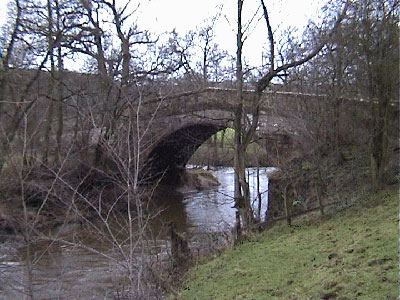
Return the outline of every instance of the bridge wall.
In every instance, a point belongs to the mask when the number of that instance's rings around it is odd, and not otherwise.
[[[370,104],[361,101],[343,100],[337,103],[333,103],[324,96],[320,95],[304,94],[285,92],[269,92],[264,94],[261,107],[261,113],[259,125],[255,139],[267,152],[270,165],[285,167],[295,161],[300,161],[316,152],[323,153],[331,148],[335,142],[331,136],[336,129],[328,126],[336,118],[340,144],[354,143],[363,144],[369,143],[368,129]],[[186,153],[194,153],[198,146],[219,129],[232,126],[233,115],[235,100],[235,92],[231,90],[208,89],[195,92],[190,92],[182,94],[177,97],[172,96],[158,99],[144,105],[152,108],[160,117],[155,116],[152,136],[155,150],[150,151],[149,157],[153,164],[157,164],[175,170],[182,167],[190,156]],[[209,131],[195,142],[185,138],[178,138],[179,132],[189,133],[185,128],[201,128],[209,124],[213,124],[215,130]],[[245,111],[251,119],[251,103],[254,99],[254,93],[249,91],[245,93],[246,106]],[[398,110],[393,109],[392,116],[395,124],[397,121]],[[165,148],[167,144],[174,144],[171,151]],[[165,142],[172,137],[175,141]],[[161,152],[170,153],[161,156]],[[164,158],[170,162],[161,162]],[[163,173],[160,168],[156,173]],[[184,159],[177,159],[176,157],[184,157]],[[171,153],[176,153],[174,158],[171,154]],[[161,159],[158,164],[156,159]],[[394,131],[391,136],[395,136]]]
[[[65,151],[71,146],[70,140],[75,139],[77,152],[91,153],[102,138],[107,138],[112,147],[123,143],[128,127],[135,117],[139,116],[139,123],[135,130],[139,128],[143,152],[141,156],[154,162],[156,157],[169,157],[160,155],[162,149],[166,150],[166,140],[173,137],[176,141],[171,151],[184,158],[180,162],[175,158],[171,159],[178,168],[187,158],[187,154],[198,147],[199,143],[217,129],[232,126],[233,114],[236,101],[236,90],[209,88],[177,93],[173,88],[164,90],[162,97],[156,93],[161,89],[135,86],[120,90],[117,82],[108,86],[97,75],[63,72],[64,134],[63,138]],[[284,165],[311,153],[324,146],[319,144],[321,140],[328,140],[331,128],[325,128],[327,121],[337,118],[340,142],[349,143],[356,141],[360,144],[367,144],[369,138],[371,104],[361,101],[343,100],[336,106],[323,95],[282,92],[264,92],[261,107],[260,123],[256,138],[258,143],[262,144],[269,154],[271,165]],[[34,104],[29,111],[29,121],[28,132],[31,136],[32,146],[38,148],[42,147],[44,127],[49,101],[53,102],[49,84],[50,77],[47,72],[25,71],[19,70],[9,76],[4,100],[3,109],[9,111],[0,118],[5,129],[12,119],[13,112],[24,106],[29,107]],[[398,147],[398,107],[394,107],[390,112],[392,120],[390,148]],[[244,91],[245,113],[251,119],[251,109],[255,96],[254,91]],[[177,137],[181,133],[188,136],[187,128],[191,128],[195,131],[203,127],[205,134],[194,133],[196,142],[186,138]],[[54,133],[50,139],[50,149],[56,149]],[[27,84],[31,79],[33,83],[25,96],[24,92]],[[159,165],[172,165],[160,161]]]

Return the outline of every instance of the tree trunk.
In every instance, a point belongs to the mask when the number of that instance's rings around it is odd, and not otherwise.
[[[54,48],[53,33],[53,20],[52,1],[48,0],[47,4],[48,16],[48,45],[51,71],[50,73],[51,77],[49,82],[48,93],[48,100],[49,104],[47,110],[45,125],[44,130],[44,134],[42,150],[42,162],[47,165],[49,162],[50,137],[51,133],[53,119],[54,109],[54,102],[55,90],[57,87],[57,81],[55,71],[54,53],[53,48]]]
[[[57,150],[57,157],[59,161],[61,161],[62,135],[63,137],[64,123],[63,100],[63,86],[62,82],[63,74],[63,66],[62,49],[60,44],[58,44],[57,49],[58,70],[57,75],[56,82],[56,86],[57,122],[56,136]],[[57,32],[59,33],[61,30],[61,18],[60,11],[59,2],[60,1],[56,0],[57,25]]]
[[[42,154],[42,162],[47,165],[49,161],[48,159],[49,155],[50,141],[50,137],[52,125],[54,110],[53,91],[53,80],[50,81],[49,93],[48,93],[50,98],[46,116],[44,131],[43,144],[42,149],[43,153]]]
[[[237,235],[240,236],[241,234],[241,223],[246,221],[241,219],[244,207],[240,181],[241,173],[244,172],[241,161],[242,151],[241,153],[242,130],[242,105],[243,83],[242,58],[242,48],[243,44],[242,39],[242,28],[241,19],[243,3],[243,0],[238,0],[238,19],[237,26],[238,24],[237,35],[237,46],[236,69],[236,98],[237,104],[234,116],[234,128],[235,132],[234,137],[234,167],[235,171],[234,182],[234,192],[235,206],[238,211],[238,214],[236,218],[236,227],[238,232]]]
[[[256,155],[256,159],[257,167],[256,172],[257,170],[257,190],[258,204],[257,217],[259,222],[261,222],[262,218],[261,217],[262,197],[262,195],[260,189],[260,178],[259,165],[259,161],[257,153]]]
[[[285,214],[287,221],[287,223],[290,227],[291,225],[291,207],[292,205],[291,200],[289,196],[289,192],[288,191],[289,185],[287,185],[284,187],[283,194],[284,206]]]
[[[62,99],[63,97],[63,90],[62,85],[58,80],[56,85],[57,89],[56,91],[57,95],[57,123],[56,134],[57,152],[58,160],[61,160],[62,148],[62,139],[64,127],[64,116]],[[62,72],[60,69],[58,72]],[[58,79],[61,80],[61,78]]]
[[[123,87],[128,85],[129,81],[130,69],[130,64],[131,56],[130,52],[129,39],[126,38],[122,36],[120,36],[121,41],[122,59],[122,75],[121,82]]]
[[[224,141],[225,137],[226,129],[222,129],[224,130],[220,131],[221,133],[220,148],[222,149],[222,153],[224,153]]]
[[[373,135],[370,143],[371,173],[372,186],[374,191],[378,191],[382,189],[384,185],[384,173],[388,158],[388,104],[385,100],[383,103],[378,103],[377,114],[373,130]]]
[[[245,161],[246,145],[243,141],[244,132],[243,123],[243,78],[242,55],[243,42],[242,23],[242,16],[243,0],[238,0],[238,20],[236,52],[236,99],[237,103],[235,111],[234,121],[233,123],[235,131],[235,140],[234,144],[235,152],[234,157],[235,179],[235,207],[239,212],[240,218],[237,219],[237,222],[243,222],[243,224],[236,224],[237,228],[240,228],[246,231],[249,229],[252,218],[249,190],[246,178],[246,165]]]
[[[213,141],[214,157],[214,165],[220,165],[219,155],[218,146],[218,133],[213,136]]]
[[[9,42],[5,51],[4,56],[0,57],[1,61],[0,68],[0,121],[2,121],[3,113],[3,107],[5,99],[8,77],[9,65],[9,61],[12,56],[14,51],[14,47],[18,37],[18,31],[21,24],[21,19],[22,11],[19,0],[15,0],[16,10],[16,14],[15,21],[9,41]],[[9,144],[8,135],[8,131],[5,137],[1,137],[0,152],[0,174],[2,173],[3,167],[7,158],[8,154]]]

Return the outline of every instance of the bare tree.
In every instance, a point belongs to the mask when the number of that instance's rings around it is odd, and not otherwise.
[[[321,124],[319,130],[314,130],[314,134],[325,130],[325,137],[319,140],[318,150],[324,152],[329,144],[335,148],[337,162],[344,158],[339,149],[340,142],[355,143],[362,147],[369,145],[365,149],[369,154],[371,181],[374,190],[378,190],[383,187],[389,157],[391,128],[393,128],[393,101],[399,97],[397,89],[399,78],[398,72],[399,60],[398,50],[399,46],[397,25],[399,2],[395,1],[356,1],[349,4],[348,15],[340,25],[325,48],[324,55],[321,55],[302,70],[299,75],[306,79],[308,84],[323,89],[329,103],[325,112],[330,114]],[[367,115],[369,120],[365,124],[364,133],[357,127],[358,134],[340,134],[340,128],[347,125],[339,123],[348,115],[350,110]],[[318,32],[311,32],[311,43],[316,44],[322,33]],[[356,102],[349,106],[352,99],[365,100],[356,106]],[[347,106],[348,110],[345,114],[341,113]]]
[[[153,190],[142,187],[139,173],[143,163],[144,153],[153,141],[150,136],[155,111],[147,112],[143,105],[146,99],[160,93],[157,81],[179,69],[182,64],[182,55],[170,45],[159,46],[149,40],[146,31],[140,31],[134,26],[124,32],[122,26],[127,16],[115,6],[115,1],[70,2],[79,9],[67,6],[68,1],[48,0],[45,6],[39,2],[15,0],[15,8],[13,32],[5,44],[7,50],[2,58],[1,78],[0,120],[1,170],[7,158],[7,176],[13,175],[18,183],[18,198],[24,221],[19,223],[27,246],[27,256],[31,257],[31,246],[38,240],[63,243],[84,248],[111,259],[106,253],[91,248],[78,240],[73,242],[49,235],[38,226],[38,219],[46,211],[62,206],[66,225],[71,212],[94,232],[115,248],[131,284],[129,288],[132,295],[142,298],[153,291],[148,289],[148,274],[145,270],[150,262],[150,220],[159,213],[150,209]],[[96,59],[97,65],[93,74],[75,74],[64,70],[65,55],[76,56],[77,52]],[[96,8],[103,9],[121,30],[121,47],[112,49],[103,43],[107,38],[96,14],[101,12]],[[94,129],[100,130],[99,138],[104,156],[104,166],[93,167],[88,158],[93,155],[90,142]],[[152,64],[136,65],[140,57],[133,57],[137,48],[151,46]],[[32,159],[41,167],[27,165],[30,151],[43,141],[35,151],[45,150],[39,156]],[[120,242],[118,235],[111,227],[111,219],[116,220],[128,238]],[[116,198],[103,199],[104,183],[115,186]],[[40,195],[35,208],[29,207],[29,194],[32,189]],[[50,160],[53,139],[57,146],[57,164],[53,165]],[[33,276],[36,259],[28,267],[28,274]],[[19,49],[25,50],[33,59],[28,61],[28,55],[19,57]],[[30,298],[35,298],[35,292],[30,284],[27,289]],[[79,157],[82,148],[88,149],[86,157]],[[76,172],[83,172],[81,181],[75,182],[81,177],[70,174]],[[57,126],[53,123],[57,111]],[[93,9],[92,3],[101,5]],[[46,119],[41,115],[47,110]],[[61,153],[62,146],[68,150]],[[75,125],[70,121],[75,117]],[[34,208],[33,220],[31,212]]]
[[[399,7],[399,1],[373,1],[371,0],[355,4],[351,13],[353,17],[350,25],[354,30],[351,37],[356,41],[359,47],[356,51],[359,55],[355,56],[357,65],[356,75],[358,88],[361,95],[369,99],[371,112],[370,128],[371,132],[369,144],[371,176],[372,185],[375,191],[382,188],[385,181],[384,175],[388,160],[389,131],[391,122],[390,116],[391,105],[392,101],[398,97],[399,71],[399,42],[398,21],[399,15],[398,11]]]
[[[262,102],[264,89],[267,89],[273,79],[280,76],[283,73],[291,69],[302,65],[314,58],[324,47],[330,39],[343,19],[347,11],[348,3],[345,3],[344,7],[337,17],[331,29],[327,28],[327,32],[321,39],[319,43],[307,51],[302,57],[277,65],[275,46],[276,48],[276,43],[267,8],[263,0],[260,1],[267,29],[269,45],[269,69],[255,83],[256,92],[249,113],[252,114],[252,119],[248,126],[245,126],[244,119],[245,115],[243,111],[244,107],[243,92],[242,50],[244,41],[243,37],[242,18],[243,1],[238,0],[238,11],[237,52],[237,67],[236,76],[237,104],[235,112],[235,116],[234,127],[236,132],[235,136],[235,200],[245,231],[249,228],[253,218],[253,213],[251,209],[250,200],[245,174],[244,152],[252,140],[256,131],[260,114],[260,106]],[[236,227],[241,227],[238,223]]]
[[[1,90],[0,109],[2,109],[0,116],[1,133],[0,142],[0,174],[10,152],[12,143],[17,135],[25,115],[31,110],[38,101],[39,97],[35,98],[30,94],[34,84],[40,76],[41,71],[45,66],[50,53],[48,47],[44,47],[48,51],[42,51],[42,40],[35,34],[38,27],[32,27],[33,21],[30,17],[32,11],[38,11],[43,8],[35,2],[32,3],[19,0],[14,3],[15,16],[14,14],[14,24],[10,38],[5,44],[7,44],[6,53],[2,62]],[[15,68],[31,66],[34,71],[27,72],[23,80],[18,81],[19,79]],[[56,42],[59,36],[55,37]]]

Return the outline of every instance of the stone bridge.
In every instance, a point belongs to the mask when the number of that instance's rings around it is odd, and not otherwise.
[[[142,173],[151,176],[179,169],[184,165],[200,145],[216,132],[224,128],[232,126],[233,114],[236,102],[236,90],[227,88],[205,87],[185,87],[183,82],[176,85],[168,83],[143,83],[143,86],[133,84],[122,88],[117,81],[107,82],[93,74],[62,72],[63,97],[62,102],[64,106],[63,119],[63,141],[67,149],[70,145],[69,141],[78,134],[84,146],[77,150],[86,159],[90,158],[91,147],[99,144],[99,137],[106,136],[108,130],[113,132],[109,136],[119,139],[126,135],[123,129],[119,132],[113,131],[116,127],[127,128],[127,123],[136,116],[140,117],[139,127],[146,133],[141,146],[146,149],[143,154],[145,166]],[[298,150],[306,147],[307,125],[306,119],[312,119],[325,96],[277,91],[264,92],[261,108],[261,115],[256,139],[271,155],[271,166],[276,161],[272,154],[278,152],[286,161],[300,155]],[[9,111],[16,110],[16,115],[22,115],[24,104],[32,120],[32,140],[32,148],[40,148],[46,115],[49,104],[49,99],[53,99],[50,73],[43,71],[13,69],[8,72],[5,103],[10,103]],[[251,120],[251,103],[255,97],[254,91],[244,91],[245,113]],[[3,116],[1,127],[13,121],[12,114]],[[49,148],[57,148],[54,135],[50,140]],[[159,96],[156,91],[162,91]],[[141,99],[141,93],[146,94]]]
[[[201,90],[176,94],[158,98],[143,103],[142,110],[146,116],[144,123],[148,126],[147,120],[152,119],[151,132],[151,146],[147,154],[146,165],[143,169],[143,176],[154,178],[162,174],[167,178],[176,176],[176,173],[183,169],[190,158],[198,148],[202,144],[214,134],[227,127],[232,127],[234,114],[236,91],[228,89],[207,88]],[[321,95],[286,92],[264,92],[261,107],[261,114],[255,140],[269,153],[270,165],[281,164],[302,156],[312,148],[308,138],[310,129],[307,120],[313,120],[313,114],[316,114],[326,97]],[[251,109],[251,103],[256,95],[253,91],[244,91],[245,110],[248,120],[252,118]]]
[[[106,88],[102,79],[95,75],[66,72],[62,78],[64,89],[64,144],[69,147],[70,136],[78,136],[83,146],[76,150],[83,159],[89,160],[93,144],[99,145],[100,138],[111,127],[126,128],[126,121],[130,121],[135,115],[140,117],[139,128],[146,133],[142,141],[142,176],[153,178],[166,173],[172,175],[183,167],[200,145],[216,132],[232,125],[236,100],[236,90],[227,88],[204,87],[196,89],[170,85],[163,87],[161,83],[149,83],[121,88],[117,82],[109,83],[110,89]],[[261,101],[259,126],[255,139],[266,151],[271,165],[282,165],[310,154],[315,151],[319,136],[325,134],[321,129],[327,130],[325,120],[336,120],[339,125],[339,132],[350,142],[368,143],[369,134],[367,129],[371,108],[371,102],[356,100],[340,100],[336,108],[334,102],[324,95],[305,93],[297,93],[273,90],[265,92]],[[28,129],[32,131],[32,148],[39,148],[44,130],[43,113],[47,110],[51,96],[45,94],[49,89],[50,75],[46,72],[36,72],[32,70],[15,70],[8,75],[8,89],[5,90],[6,102],[16,104],[9,104],[10,111],[17,110],[22,104],[30,115],[32,124]],[[251,105],[255,98],[254,91],[244,91],[245,114],[248,119],[252,118]],[[391,113],[396,125],[391,130],[392,139],[398,146],[398,105],[394,105],[394,109]],[[11,114],[3,116],[1,127],[13,120]],[[113,132],[118,140],[125,136],[122,128],[121,132]],[[50,148],[55,148],[55,141],[52,137]],[[139,93],[148,93],[142,99]],[[165,92],[156,95],[157,89]],[[122,123],[109,125],[114,121]]]

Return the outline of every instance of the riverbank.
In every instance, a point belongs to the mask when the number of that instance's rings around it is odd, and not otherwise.
[[[26,226],[34,226],[36,232],[46,234],[55,230],[68,233],[74,228],[91,221],[95,222],[99,219],[102,209],[111,208],[115,213],[122,214],[126,211],[125,201],[113,202],[112,199],[118,198],[125,199],[124,190],[119,187],[116,182],[107,182],[107,178],[103,177],[98,173],[94,172],[92,181],[88,170],[89,184],[73,186],[74,176],[64,180],[63,184],[57,186],[56,179],[39,179],[25,182],[26,188],[22,193],[17,181],[10,181],[8,185],[0,186],[0,190],[4,196],[0,201],[0,240],[17,237],[23,232]],[[220,185],[219,181],[210,171],[200,168],[184,169],[175,186],[166,186],[168,190],[178,192],[182,194],[210,189]],[[163,192],[150,195],[155,198],[165,196]],[[145,201],[152,201],[148,195],[144,194],[145,190],[142,188]],[[22,205],[22,199],[25,199],[26,211]],[[80,204],[75,198],[75,194],[79,195]],[[98,210],[99,200],[101,206]],[[102,185],[102,180],[107,183]],[[157,189],[161,190],[160,184]],[[158,206],[152,209],[157,210]]]
[[[219,185],[220,184],[217,178],[209,171],[205,170],[201,168],[193,168],[191,169],[187,169],[183,170],[179,181],[179,185],[176,187],[177,191],[181,193],[185,193],[195,191],[199,191],[203,190],[210,189]]]
[[[35,228],[41,228],[38,235],[34,231],[29,237],[29,246],[18,232],[9,235],[9,240],[2,244],[8,247],[0,247],[0,268],[7,268],[7,274],[3,273],[0,279],[0,292],[4,297],[20,299],[25,288],[19,283],[27,272],[26,263],[27,252],[31,250],[34,263],[33,281],[36,298],[51,299],[62,297],[68,299],[78,299],[82,294],[84,299],[113,299],[113,295],[134,292],[137,285],[129,281],[127,270],[132,266],[141,266],[140,249],[146,254],[152,253],[151,260],[144,266],[145,270],[143,279],[145,284],[149,284],[149,293],[160,293],[168,289],[170,283],[175,282],[176,274],[174,269],[170,274],[171,257],[170,242],[171,233],[169,224],[175,223],[177,232],[187,240],[195,260],[226,247],[231,242],[229,232],[235,217],[235,210],[232,199],[234,187],[233,182],[234,172],[232,168],[220,168],[212,171],[197,169],[189,170],[186,174],[190,184],[186,185],[188,193],[180,193],[170,186],[160,186],[154,191],[150,209],[156,207],[157,215],[146,223],[147,229],[143,245],[130,244],[130,227],[125,225],[129,214],[118,206],[113,211],[118,220],[110,216],[108,220],[109,228],[114,230],[109,233],[100,219],[92,217],[91,211],[83,211],[85,219],[72,219],[73,215],[54,229],[51,221],[42,229],[43,222],[35,224]],[[262,192],[266,190],[268,168],[264,168],[260,170],[261,188]],[[249,171],[251,187],[256,182],[254,169]],[[29,216],[33,217],[34,207],[28,207]],[[49,215],[47,221],[57,220],[57,216]],[[136,243],[136,227],[133,223],[133,236]],[[101,208],[103,212],[108,212],[105,201]],[[156,297],[142,297],[139,299],[156,299]],[[134,256],[129,256],[132,249],[136,251]],[[110,195],[105,188],[102,195]],[[131,216],[135,217],[135,210],[133,206]],[[39,214],[46,216],[49,209]],[[64,209],[64,216],[69,212]],[[75,280],[78,273],[80,280]],[[122,297],[114,299],[127,299]]]
[[[337,208],[323,217],[316,213],[296,219],[292,228],[282,222],[271,229],[232,249],[227,250],[220,256],[195,267],[189,272],[177,299],[299,299],[397,299],[398,293],[397,275],[398,219],[398,190],[396,186],[376,194],[370,195],[360,200],[350,208],[343,209]]]

